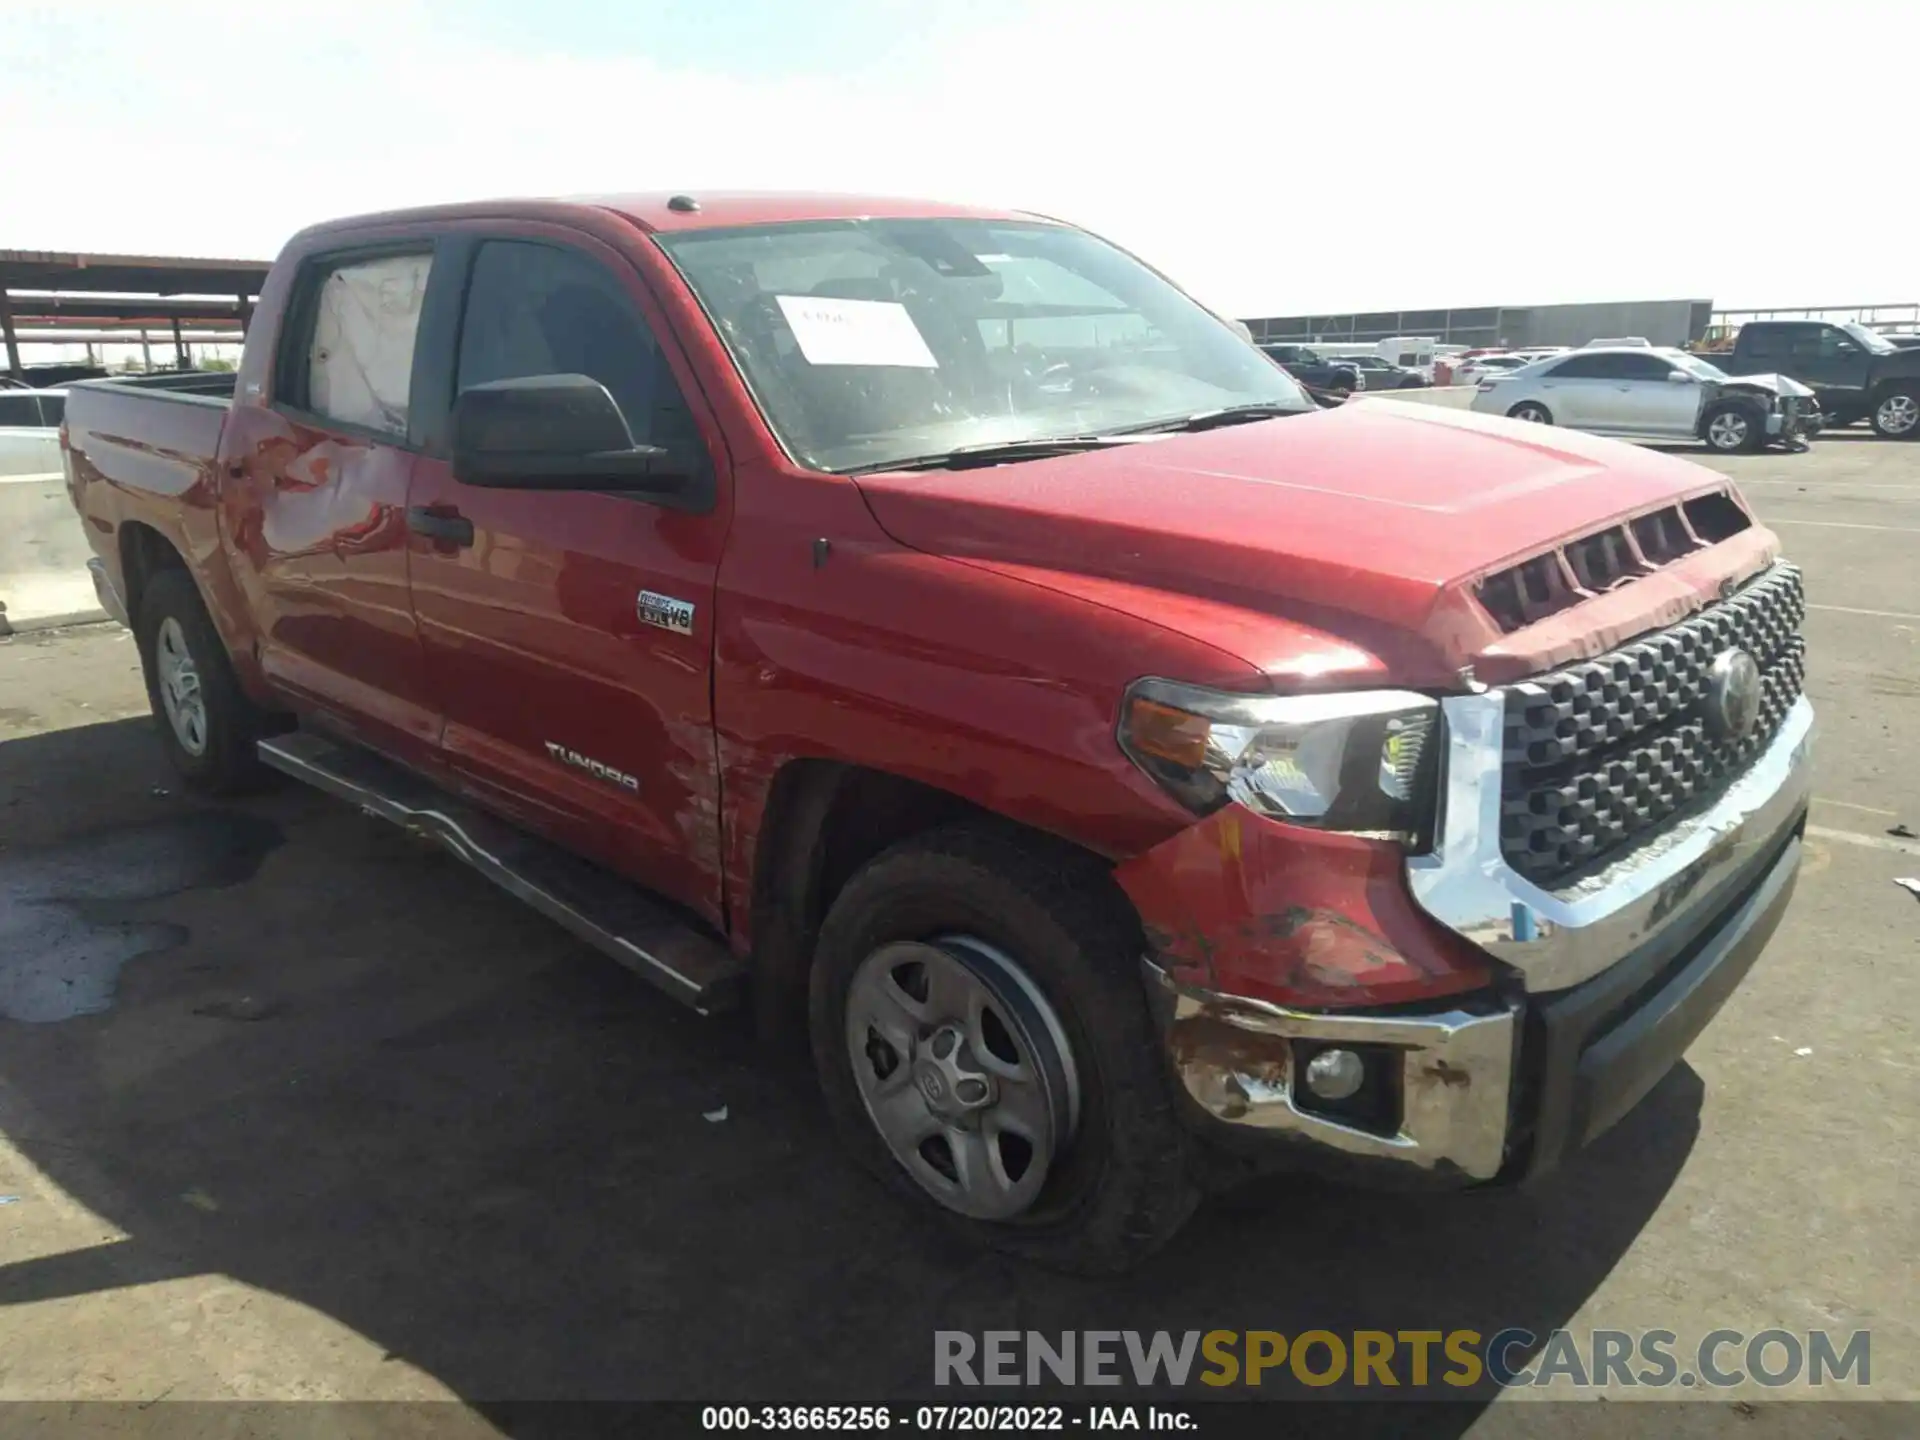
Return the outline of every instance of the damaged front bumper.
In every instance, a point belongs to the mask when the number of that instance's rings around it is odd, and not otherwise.
[[[1376,882],[1354,887],[1370,903],[1363,946],[1311,909],[1277,929],[1278,976],[1308,1003],[1245,993],[1258,928],[1215,934],[1205,945],[1156,919],[1177,903],[1180,889],[1137,861],[1118,872],[1146,919],[1155,950],[1144,963],[1148,993],[1190,1124],[1243,1155],[1370,1180],[1460,1185],[1541,1177],[1625,1115],[1679,1059],[1763,951],[1793,891],[1810,793],[1813,711],[1801,698],[1747,772],[1710,806],[1570,892],[1544,892],[1504,865],[1498,845],[1500,699],[1486,694],[1446,701],[1450,753],[1443,827],[1432,855],[1409,862],[1398,886],[1423,924],[1413,924]],[[1198,872],[1188,851],[1211,842],[1227,857],[1203,900],[1218,912],[1221,885],[1256,900],[1298,863],[1249,859],[1258,838],[1284,847],[1282,836],[1253,834],[1253,816],[1229,819],[1230,846],[1205,826],[1171,856],[1192,897]],[[1474,957],[1493,960],[1476,989],[1421,1004],[1368,990],[1368,981],[1462,969],[1452,947],[1464,941]],[[1366,1079],[1354,1097],[1316,1095],[1308,1071],[1315,1057],[1335,1048],[1359,1057]],[[1330,981],[1329,963],[1354,975],[1350,999],[1329,1001],[1299,987]]]
[[[1467,1183],[1494,1178],[1504,1162],[1518,1031],[1519,1008],[1493,997],[1430,1014],[1389,1016],[1301,1011],[1184,986],[1150,959],[1144,963],[1150,997],[1174,1073],[1198,1111],[1202,1130],[1218,1125],[1238,1131],[1349,1158],[1362,1170],[1371,1161]],[[1373,1083],[1385,1086],[1395,1110],[1391,1125],[1378,1125],[1319,1103],[1300,1080],[1312,1055],[1334,1048],[1375,1056]]]

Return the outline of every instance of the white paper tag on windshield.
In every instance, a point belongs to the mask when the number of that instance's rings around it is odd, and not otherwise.
[[[775,296],[806,361],[817,366],[886,366],[938,368],[937,362],[904,306],[900,303],[811,296]]]

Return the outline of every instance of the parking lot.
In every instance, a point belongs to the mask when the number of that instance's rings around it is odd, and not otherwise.
[[[182,794],[150,732],[132,639],[108,625],[0,641],[0,1009],[32,1019],[1,1021],[0,1398],[867,1399],[928,1391],[935,1329],[1471,1329],[1872,1330],[1872,1396],[1920,1400],[1920,1295],[1913,1268],[1920,1209],[1919,900],[1892,880],[1920,873],[1920,806],[1920,773],[1905,742],[1920,716],[1920,447],[1877,441],[1863,427],[1822,437],[1811,452],[1721,459],[1808,575],[1810,686],[1821,723],[1818,794],[1799,894],[1769,953],[1679,1068],[1631,1117],[1540,1191],[1415,1198],[1288,1181],[1214,1202],[1166,1253],[1120,1283],[1077,1282],[970,1252],[900,1208],[838,1157],[805,1069],[756,1045],[741,1024],[686,1013],[445,857],[322,796],[287,787],[236,807],[208,807]],[[1473,1433],[1529,1424],[1505,1404],[1458,1420]],[[1759,1411],[1745,1434],[1800,1434],[1791,1415]],[[1876,1433],[1883,1420],[1853,1412],[1839,1433]],[[1711,1407],[1769,1393],[1718,1392]]]

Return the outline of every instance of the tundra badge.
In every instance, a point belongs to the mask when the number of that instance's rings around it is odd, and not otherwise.
[[[654,592],[642,590],[637,596],[637,613],[641,623],[684,635],[692,635],[695,607],[692,603]]]
[[[551,757],[561,764],[583,770],[596,777],[636,793],[641,789],[637,778],[608,766],[601,762],[557,743],[544,741],[545,748]]]

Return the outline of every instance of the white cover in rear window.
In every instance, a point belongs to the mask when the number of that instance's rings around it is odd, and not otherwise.
[[[330,273],[322,285],[309,357],[308,404],[314,412],[341,421],[399,435],[406,433],[413,350],[431,266],[430,254],[388,256],[349,264]]]

